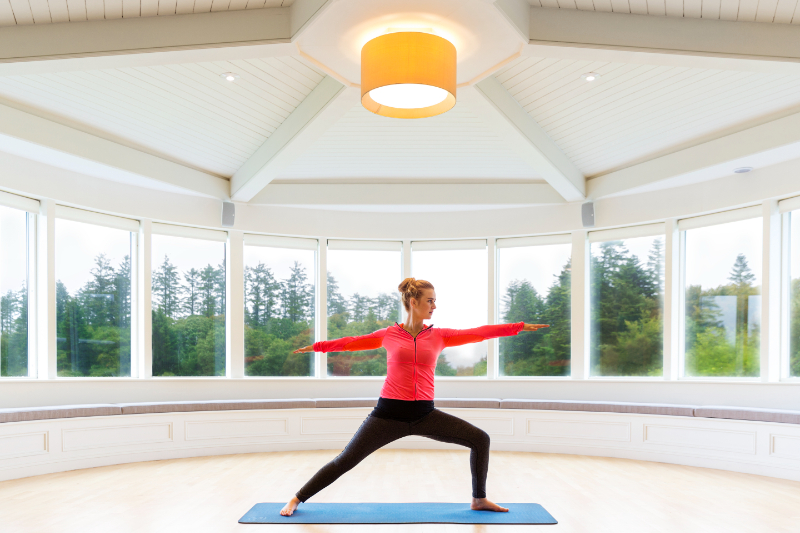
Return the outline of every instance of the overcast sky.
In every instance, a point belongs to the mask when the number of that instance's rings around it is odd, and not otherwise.
[[[62,219],[57,219],[55,223],[55,267],[56,279],[63,282],[70,294],[74,294],[85,285],[91,276],[91,271],[95,266],[95,258],[104,253],[114,268],[118,268],[126,256],[131,255],[131,233],[127,231]]]
[[[689,230],[686,233],[686,285],[700,285],[705,289],[729,283],[728,277],[739,253],[745,254],[749,266],[756,278],[753,285],[760,285],[762,277],[762,218],[757,218],[737,222]]]
[[[555,245],[535,246],[513,248],[499,248],[497,271],[499,292],[497,296],[501,303],[500,310],[502,314],[502,298],[505,294],[508,286],[514,280],[526,280],[530,282],[541,297],[546,297],[557,276],[569,260],[571,256],[571,244],[559,244]]]
[[[340,293],[346,298],[350,298],[356,292],[363,296],[375,297],[381,293],[397,293],[398,286],[402,280],[402,255],[400,251],[365,251],[343,250],[328,250],[327,261],[328,272],[332,274],[338,284]]]
[[[2,266],[0,270],[0,290],[4,295],[8,290],[19,291],[26,282],[27,277],[26,270],[27,266],[26,225],[26,212],[6,207],[0,207],[0,253],[2,253]]]

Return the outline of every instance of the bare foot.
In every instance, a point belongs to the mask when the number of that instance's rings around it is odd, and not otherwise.
[[[500,512],[508,512],[508,508],[505,508],[494,503],[485,498],[473,498],[470,506],[472,510],[480,510]]]
[[[291,516],[296,509],[300,502],[300,500],[295,496],[281,509],[280,514],[284,516]]]

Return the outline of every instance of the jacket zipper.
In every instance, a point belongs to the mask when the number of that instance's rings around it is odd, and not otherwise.
[[[425,331],[429,330],[433,326],[429,326],[429,327],[422,330],[415,336],[412,337],[414,344],[415,359],[414,362],[414,382],[415,388],[414,401],[418,400],[417,399],[417,375],[416,377],[417,348],[416,341],[418,336]],[[407,335],[411,336],[411,334],[403,328],[401,328]]]

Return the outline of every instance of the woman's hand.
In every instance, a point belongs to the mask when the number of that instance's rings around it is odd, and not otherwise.
[[[549,327],[549,325],[545,324],[532,324],[524,323],[523,330],[521,331],[536,331],[540,329]]]
[[[293,352],[294,353],[309,353],[314,351],[313,346],[314,345],[310,345],[298,349]]]

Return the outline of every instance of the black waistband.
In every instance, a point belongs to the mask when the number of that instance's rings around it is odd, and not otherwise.
[[[434,410],[434,400],[424,400],[408,401],[395,399],[391,399],[380,397],[376,406],[372,412],[371,416],[405,422],[413,422],[423,417]]]

